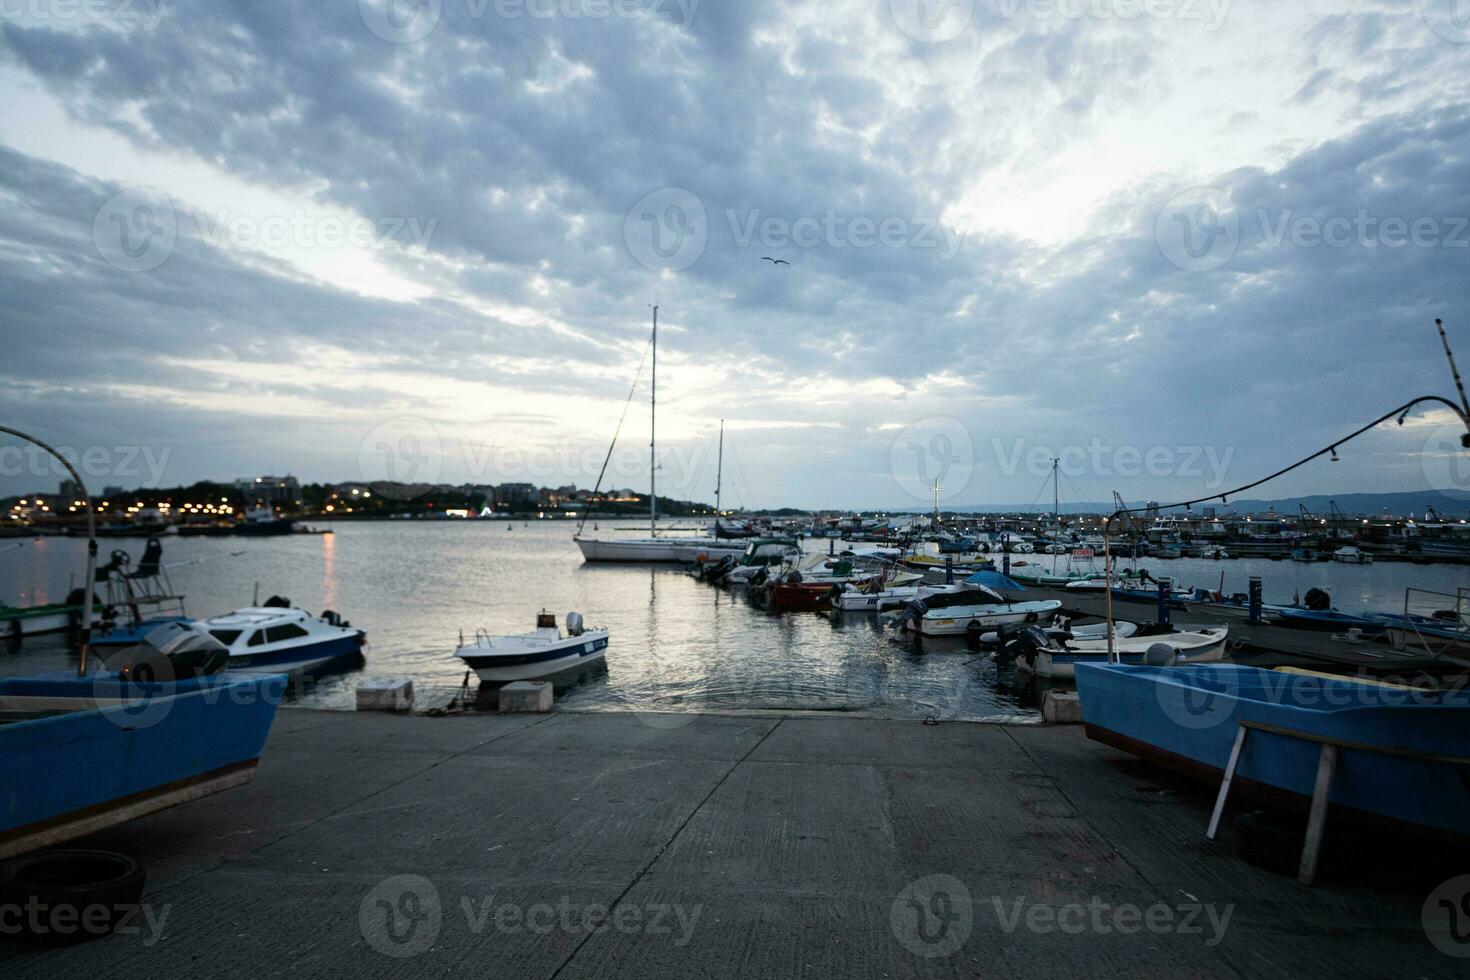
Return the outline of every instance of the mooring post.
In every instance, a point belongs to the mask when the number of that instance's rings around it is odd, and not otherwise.
[[[1003,552],[1002,569],[1004,575],[1009,576],[1011,559],[1010,560],[1009,539],[1009,534],[1007,532],[1002,534],[1002,548]]]
[[[1170,624],[1169,601],[1172,579],[1167,577],[1161,577],[1157,582],[1157,621],[1159,625],[1166,625]]]
[[[954,584],[954,559],[952,554],[945,557],[945,581],[946,585],[950,585]]]
[[[1248,622],[1259,624],[1263,622],[1262,583],[1260,576],[1250,576],[1249,581],[1249,611]]]

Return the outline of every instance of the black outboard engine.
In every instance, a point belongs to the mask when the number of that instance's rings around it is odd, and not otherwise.
[[[1329,592],[1315,587],[1308,590],[1303,599],[1303,603],[1306,609],[1316,611],[1325,611],[1331,609],[1331,598]]]
[[[218,640],[203,630],[176,622],[162,625],[150,631],[139,644],[127,650],[124,655],[128,662],[118,670],[121,678],[142,683],[168,682],[213,674],[225,669],[229,658],[228,649]]]
[[[263,605],[264,608],[291,608],[291,603],[288,598],[277,595],[273,595],[267,599]]]
[[[1003,631],[1014,630],[1007,639],[1003,634],[999,657],[1012,659],[1021,658],[1033,663],[1037,653],[1051,646],[1050,637],[1033,623],[1021,626],[1002,627]]]

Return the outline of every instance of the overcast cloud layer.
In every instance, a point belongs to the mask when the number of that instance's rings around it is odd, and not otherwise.
[[[1249,481],[1418,394],[1452,390],[1432,320],[1439,316],[1470,360],[1470,34],[1446,1],[1253,3],[1238,0],[735,3],[724,0],[323,0],[311,3],[0,0],[0,421],[92,453],[88,482],[129,486],[291,471],[306,481],[379,477],[591,485],[646,347],[651,303],[660,304],[659,421],[664,487],[677,497],[712,497],[717,422],[727,419],[727,501],[755,506],[924,506],[936,477],[950,505],[1037,499],[1052,455],[1064,459],[1064,497],[1176,499]],[[1445,450],[1446,416],[1428,413],[1252,495],[1468,487]],[[646,486],[646,370],[611,482]],[[0,492],[52,487],[54,477],[7,455]]]

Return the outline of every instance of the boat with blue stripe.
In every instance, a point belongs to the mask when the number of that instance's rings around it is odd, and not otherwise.
[[[473,642],[459,644],[455,654],[486,683],[498,684],[546,678],[602,662],[609,642],[608,629],[585,627],[581,614],[568,613],[566,634],[557,627],[555,615],[542,611],[537,618],[537,628],[529,633],[494,637],[484,630],[477,631]]]

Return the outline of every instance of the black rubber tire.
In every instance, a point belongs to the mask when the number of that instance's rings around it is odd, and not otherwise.
[[[0,865],[0,903],[20,908],[19,918],[5,923],[8,928],[20,927],[19,939],[48,946],[70,945],[109,935],[123,919],[137,910],[147,877],[141,864],[128,856],[109,851],[86,849],[54,849],[15,857]],[[105,914],[96,911],[97,906],[105,910]]]

